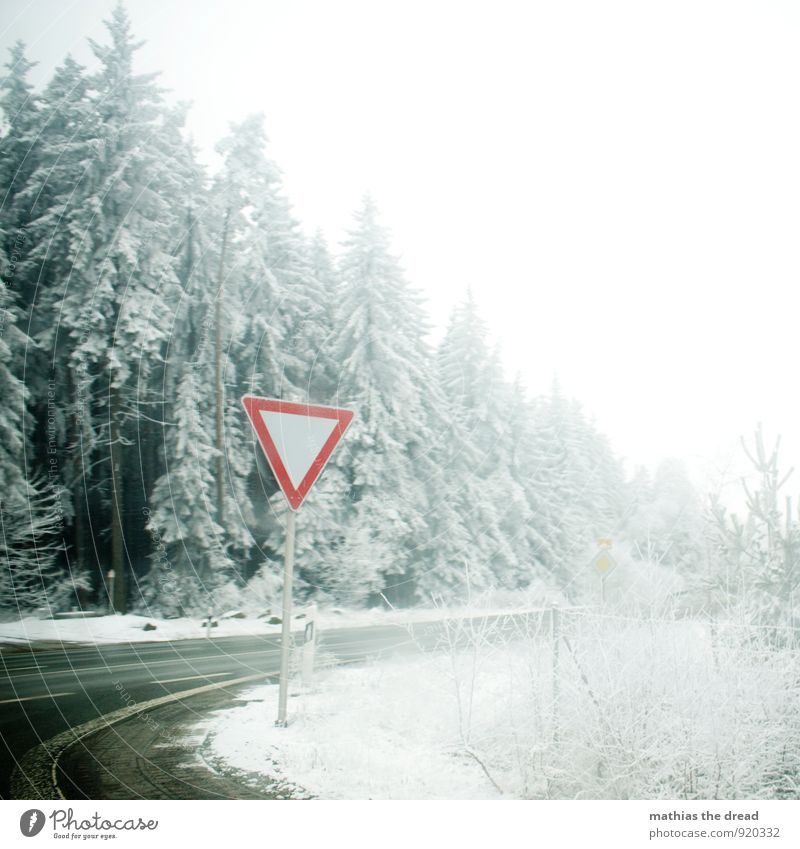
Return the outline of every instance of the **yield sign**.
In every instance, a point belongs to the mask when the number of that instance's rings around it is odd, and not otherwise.
[[[354,416],[351,410],[294,403],[254,396],[243,396],[242,402],[275,477],[291,508],[297,510],[312,487]]]

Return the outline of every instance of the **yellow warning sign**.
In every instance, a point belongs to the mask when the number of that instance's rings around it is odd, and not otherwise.
[[[616,563],[613,557],[606,551],[601,551],[594,559],[593,563],[594,567],[599,574],[603,576],[608,575],[616,567]]]

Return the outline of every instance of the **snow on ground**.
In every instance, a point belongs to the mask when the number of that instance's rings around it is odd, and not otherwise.
[[[200,618],[157,619],[128,614],[79,619],[43,619],[29,616],[10,622],[0,622],[0,645],[23,646],[40,642],[53,642],[87,644],[103,644],[164,641],[199,638],[207,635]],[[380,624],[402,624],[437,620],[449,615],[473,616],[520,612],[519,610],[474,608],[450,611],[444,608],[425,608],[390,611],[381,609],[361,610],[334,609],[319,609],[316,619],[319,629],[358,627]],[[250,636],[280,633],[281,625],[270,625],[266,619],[249,616],[243,619],[229,618],[218,618],[218,626],[210,630],[213,637]],[[297,608],[292,629],[304,627],[303,608]],[[155,630],[143,630],[148,623],[156,626]]]
[[[261,773],[300,788],[315,797],[330,799],[488,799],[500,797],[476,761],[465,754],[454,731],[453,717],[458,713],[454,690],[448,687],[448,663],[440,654],[421,663],[419,658],[408,660],[394,659],[373,665],[338,668],[315,692],[293,694],[289,701],[290,726],[283,729],[272,725],[277,714],[278,685],[259,686],[242,695],[240,705],[208,719],[200,728],[213,733],[208,742],[215,761],[249,773]]]
[[[310,691],[290,691],[288,728],[275,728],[278,686],[262,686],[249,691],[232,707],[206,718],[194,731],[206,734],[201,755],[216,768],[255,773],[316,797],[331,799],[440,799],[547,798],[642,799],[708,798],[741,799],[797,798],[800,786],[800,664],[797,650],[750,626],[713,627],[700,621],[639,619],[577,611],[561,617],[559,642],[554,642],[545,619],[526,622],[511,636],[491,624],[449,620],[445,650],[354,666],[322,669]]]
[[[202,626],[202,620],[185,618],[169,620],[163,620],[128,614],[106,616],[94,618],[57,620],[26,617],[15,622],[0,623],[0,644],[25,645],[40,642],[54,642],[92,644],[103,644],[178,640],[203,637],[207,632]],[[217,627],[212,629],[213,636],[232,636],[280,632],[280,626],[273,626],[256,619],[245,620],[230,619],[221,621]],[[143,630],[148,623],[157,626],[155,630]]]

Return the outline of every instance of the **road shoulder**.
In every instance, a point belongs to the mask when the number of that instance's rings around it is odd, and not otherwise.
[[[213,772],[214,767],[192,756],[195,751],[185,743],[188,730],[200,715],[228,705],[237,688],[268,678],[262,672],[229,681],[198,687],[128,706],[70,729],[32,748],[20,760],[11,776],[11,796],[18,799],[209,798],[287,798],[283,796],[264,795],[267,785],[257,790],[243,782],[248,777]]]

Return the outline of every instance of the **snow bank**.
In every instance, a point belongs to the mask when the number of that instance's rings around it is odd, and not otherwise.
[[[81,619],[57,620],[26,617],[16,621],[0,623],[0,645],[27,645],[39,642],[52,642],[88,644],[170,641],[206,637],[202,619],[184,618],[163,620],[127,614]],[[483,610],[475,608],[454,610],[435,608],[389,611],[380,609],[364,610],[344,610],[336,608],[319,610],[316,619],[319,628],[323,630],[338,628],[434,621],[447,616],[477,616],[521,612],[518,610]],[[269,625],[266,620],[252,616],[243,619],[219,618],[217,627],[211,629],[211,637],[253,636],[280,633],[281,625]],[[293,629],[302,627],[304,609],[298,608],[294,618]],[[155,630],[143,630],[148,623],[156,626]]]
[[[200,619],[184,619],[163,620],[132,615],[112,615],[104,617],[64,620],[41,619],[26,617],[14,623],[0,623],[0,642],[21,645],[43,642],[54,642],[92,644],[165,641],[205,637],[205,630]],[[280,632],[280,626],[271,626],[257,620],[241,620],[231,619],[220,621],[218,627],[212,629],[213,636],[237,636],[250,634]],[[156,625],[156,630],[144,630],[146,624]]]
[[[556,642],[544,620],[531,619],[511,633],[491,622],[446,621],[449,650],[353,667],[328,669],[319,677],[314,692],[295,692],[289,702],[290,727],[275,729],[277,687],[262,687],[248,692],[243,703],[205,720],[206,743],[214,764],[262,774],[325,799],[369,799],[587,798],[598,799],[756,799],[797,798],[800,786],[800,659],[796,646],[777,642],[763,629],[729,624],[725,629],[698,621],[641,619],[576,611],[562,614]]]
[[[313,796],[329,799],[481,799],[499,797],[478,764],[461,751],[458,738],[453,736],[452,714],[456,709],[453,692],[446,686],[446,666],[439,655],[432,661],[389,660],[378,665],[339,668],[316,693],[294,694],[289,703],[291,722],[288,728],[277,728],[272,724],[277,715],[278,685],[257,687],[241,697],[244,704],[215,715],[202,728],[212,734],[208,743],[214,760],[246,772],[264,774],[283,783],[296,785]]]

